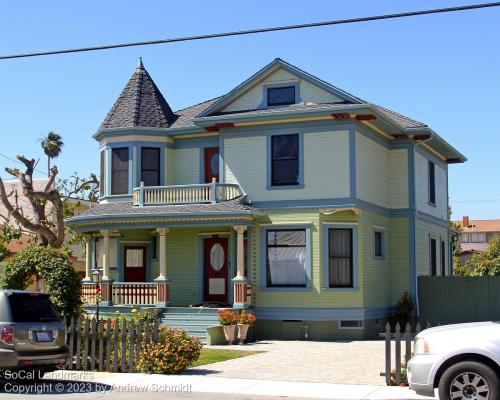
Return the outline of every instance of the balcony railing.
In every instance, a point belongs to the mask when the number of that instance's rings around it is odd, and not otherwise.
[[[114,282],[107,284],[101,282],[101,291],[98,295],[98,285],[91,282],[82,282],[82,300],[85,305],[95,305],[98,300],[101,302],[106,301],[107,305],[153,305],[165,303],[169,301],[170,289],[167,282]]]
[[[133,189],[133,206],[161,205],[217,203],[234,199],[243,195],[241,188],[236,184],[224,184],[215,182],[213,183],[188,185],[154,186],[152,187],[146,186],[141,186]]]

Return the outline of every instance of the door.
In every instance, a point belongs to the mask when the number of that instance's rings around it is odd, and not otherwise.
[[[127,282],[146,282],[146,247],[125,247],[125,267],[124,280]]]
[[[204,159],[205,181],[207,183],[211,183],[214,177],[218,183],[219,181],[219,147],[213,147],[209,148],[205,148],[204,153]]]
[[[208,238],[204,240],[204,301],[228,304],[228,295],[227,291],[228,285],[228,238]]]

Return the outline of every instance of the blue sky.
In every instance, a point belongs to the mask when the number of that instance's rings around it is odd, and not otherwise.
[[[44,172],[46,163],[40,148],[40,138],[51,129],[61,133],[66,143],[63,153],[56,162],[64,176],[76,171],[84,175],[98,169],[97,143],[91,138],[135,68],[139,56],[172,107],[178,109],[225,93],[272,60],[279,57],[353,94],[425,122],[470,159],[466,164],[450,166],[450,197],[455,219],[465,214],[477,219],[500,218],[500,137],[497,119],[500,103],[500,53],[498,49],[500,8],[458,13],[266,34],[39,58],[0,61],[0,153],[12,157],[19,153],[41,158],[39,166]],[[254,0],[250,2],[220,1],[88,1],[82,2],[54,1],[2,2],[0,13],[0,54],[6,54],[143,40],[344,18],[468,4],[473,1],[317,1],[303,2]],[[0,156],[0,177],[7,178],[3,168],[14,164]]]

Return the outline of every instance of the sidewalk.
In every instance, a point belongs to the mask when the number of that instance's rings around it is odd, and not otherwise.
[[[173,392],[177,386],[179,391],[188,391],[206,393],[215,393],[253,395],[284,396],[317,399],[359,400],[363,399],[372,400],[401,400],[424,399],[431,400],[431,398],[418,396],[408,388],[367,385],[351,385],[273,380],[228,378],[192,375],[152,375],[133,373],[105,373],[94,372],[87,373],[88,381],[96,382],[109,386],[109,391],[136,392],[158,391],[158,388],[164,388],[163,391]],[[57,379],[61,379],[61,375],[56,375]],[[50,379],[50,373],[46,377]],[[60,374],[62,370],[55,373]]]

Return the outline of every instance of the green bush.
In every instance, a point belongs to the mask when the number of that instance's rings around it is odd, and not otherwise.
[[[186,331],[171,328],[163,327],[160,332],[157,344],[153,343],[146,344],[142,350],[140,358],[137,367],[138,371],[146,373],[163,374],[176,374],[183,371],[199,358],[202,346],[200,339],[189,336]]]
[[[82,304],[80,292],[81,288],[81,283],[80,278],[77,273],[73,268],[69,255],[58,249],[42,247],[34,244],[23,249],[5,263],[5,267],[0,274],[0,286],[5,289],[11,289],[24,290],[33,282],[33,278],[38,275],[43,279],[48,292],[57,310],[65,317],[70,317],[81,313]]]

